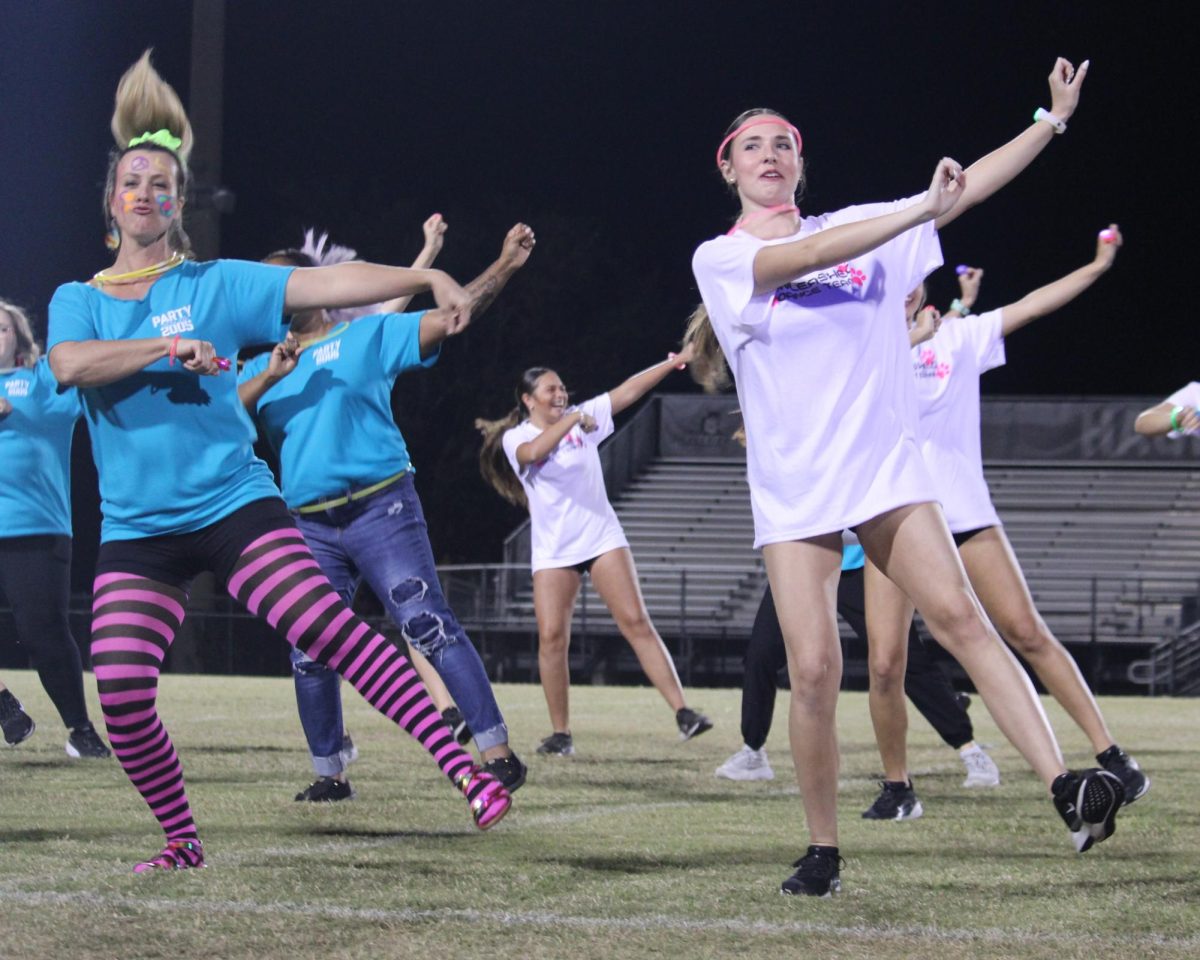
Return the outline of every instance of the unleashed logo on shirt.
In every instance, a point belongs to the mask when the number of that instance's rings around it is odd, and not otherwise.
[[[152,323],[162,337],[173,337],[195,329],[191,319],[192,306],[188,304],[165,312],[152,317]]]
[[[313,349],[313,357],[315,365],[321,365],[338,359],[340,355],[340,338],[338,339],[318,346]]]
[[[920,352],[918,357],[914,361],[914,371],[917,377],[923,379],[934,377],[945,379],[950,375],[951,365],[946,362],[938,362],[935,351],[925,347]]]
[[[777,302],[786,301],[795,301],[819,294],[824,290],[844,289],[858,296],[865,289],[867,277],[866,273],[849,262],[798,281],[792,281],[776,289],[773,300]]]

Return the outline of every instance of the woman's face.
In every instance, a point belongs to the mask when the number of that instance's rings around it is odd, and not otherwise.
[[[181,217],[183,200],[178,194],[179,173],[174,158],[161,150],[133,150],[122,156],[117,167],[114,190],[109,202],[110,214],[123,236],[147,244],[161,238],[167,231],[172,221]]]
[[[765,207],[792,203],[802,175],[803,161],[790,127],[782,121],[776,123],[768,122],[756,123],[740,134],[731,142],[727,159],[722,161],[722,172],[728,182],[735,186],[745,206],[748,200],[754,206]]]
[[[551,425],[561,419],[567,407],[568,393],[557,373],[548,370],[538,378],[532,392],[524,393],[521,397],[531,419]]]
[[[7,311],[0,309],[0,368],[10,368],[15,366],[18,342],[15,322]]]

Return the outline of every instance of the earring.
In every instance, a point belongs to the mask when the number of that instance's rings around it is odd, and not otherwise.
[[[118,229],[115,224],[111,224],[108,231],[106,233],[104,242],[107,249],[111,251],[116,251],[120,245],[120,234]]]

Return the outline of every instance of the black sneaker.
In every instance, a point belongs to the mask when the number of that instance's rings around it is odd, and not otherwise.
[[[315,781],[294,797],[294,801],[319,802],[335,802],[352,799],[357,795],[348,780],[338,780],[333,777],[325,776]]]
[[[555,732],[542,740],[536,751],[538,754],[564,756],[574,755],[573,739],[570,733]]]
[[[1109,771],[1093,768],[1079,772],[1069,771],[1059,775],[1052,784],[1052,792],[1054,805],[1071,832],[1077,852],[1085,852],[1095,843],[1105,840],[1115,832],[1115,816],[1124,799],[1124,789],[1120,779]]]
[[[482,764],[483,770],[495,776],[511,794],[525,783],[528,767],[513,753],[508,756],[496,758]]]
[[[1107,750],[1095,757],[1102,768],[1121,779],[1125,793],[1124,802],[1127,806],[1147,793],[1151,785],[1151,780],[1142,772],[1138,763],[1115,744]]]
[[[461,745],[466,745],[472,739],[473,734],[461,712],[456,706],[451,706],[442,711],[442,718],[451,729],[456,741]]]
[[[686,741],[698,736],[711,729],[714,725],[706,716],[685,706],[676,712],[676,721],[679,731],[681,741]]]
[[[889,820],[898,821],[915,819],[923,816],[923,808],[915,793],[911,781],[903,782],[882,780],[880,793],[870,808],[862,813],[862,818],[874,820]]]
[[[32,735],[36,728],[34,721],[29,715],[25,713],[21,704],[8,689],[0,691],[0,724],[6,743],[10,746],[15,746],[22,742]]]
[[[810,845],[805,856],[794,863],[795,873],[781,884],[781,893],[787,895],[800,895],[827,898],[841,891],[840,867],[844,865],[844,860],[839,856],[837,847]]]
[[[111,751],[99,736],[90,721],[85,723],[71,730],[65,745],[65,750],[68,755],[73,758],[105,759],[111,756]]]

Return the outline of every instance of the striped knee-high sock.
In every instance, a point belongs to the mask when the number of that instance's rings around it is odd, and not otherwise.
[[[182,768],[172,742],[156,711],[157,682],[164,658],[185,616],[186,593],[177,589],[133,574],[107,573],[95,578],[91,654],[103,715],[112,749],[127,775],[152,810],[169,840],[197,838],[196,829],[186,794]]]
[[[332,668],[353,685],[371,705],[406,730],[430,753],[446,775],[457,784],[472,771],[473,758],[459,747],[426,691],[410,661],[392,643],[352,613],[338,597],[297,529],[287,526],[259,537],[244,550],[228,583],[228,592],[252,613],[264,619],[291,643],[310,657]],[[468,799],[473,799],[471,786],[466,787]]]

